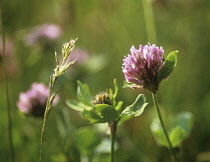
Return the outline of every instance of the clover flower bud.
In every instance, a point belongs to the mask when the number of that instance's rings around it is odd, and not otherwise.
[[[112,100],[111,100],[109,92],[104,92],[97,94],[92,102],[94,105],[99,104],[105,104],[112,105]]]
[[[151,45],[148,43],[149,44],[144,46],[140,45],[138,50],[133,45],[130,50],[131,54],[128,54],[123,60],[123,64],[122,68],[126,81],[133,84],[130,88],[144,88],[149,90],[152,92],[156,93],[158,89],[159,84],[157,80],[157,76],[158,72],[162,67],[164,63],[164,56],[163,58],[164,51],[161,46],[160,48],[155,45],[156,44]]]
[[[47,101],[49,94],[49,88],[44,85],[45,84],[39,83],[33,83],[30,89],[24,93],[25,92],[21,92],[19,96],[19,100],[17,104],[18,109],[25,114],[30,115],[36,117],[43,117],[44,115],[45,110],[47,102]],[[58,99],[57,95],[53,101],[53,105],[55,105],[58,103],[59,97]]]

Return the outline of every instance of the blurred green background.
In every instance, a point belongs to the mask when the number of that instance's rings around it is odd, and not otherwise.
[[[96,124],[92,125],[80,117],[79,113],[69,109],[65,104],[66,99],[76,99],[76,80],[80,80],[90,85],[93,96],[109,87],[113,89],[113,78],[117,79],[119,87],[123,86],[124,77],[121,69],[123,56],[129,54],[131,45],[135,45],[136,49],[141,44],[154,43],[158,46],[163,46],[166,56],[170,51],[179,50],[177,66],[167,81],[163,81],[160,86],[158,95],[161,108],[165,118],[173,118],[178,112],[189,111],[194,114],[194,126],[189,138],[184,141],[182,147],[183,161],[187,162],[200,161],[210,161],[210,76],[209,72],[210,50],[210,0],[152,0],[152,5],[154,17],[154,26],[150,15],[145,13],[151,9],[142,5],[148,1],[138,0],[46,0],[25,0],[13,1],[3,0],[4,23],[6,38],[13,43],[12,57],[8,57],[8,67],[16,66],[8,73],[9,95],[12,119],[12,136],[16,161],[29,162],[38,162],[41,125],[43,120],[25,116],[20,113],[16,105],[19,98],[19,93],[28,90],[33,82],[42,82],[48,85],[49,79],[55,64],[54,57],[54,50],[61,54],[61,45],[72,38],[78,37],[76,46],[87,50],[90,58],[84,64],[76,65],[59,80],[57,85],[61,103],[52,109],[46,128],[43,155],[43,161],[67,161],[69,156],[76,161],[85,161],[83,154],[73,141],[75,135],[82,127],[89,128],[101,139],[106,137],[106,126]],[[157,145],[150,130],[150,125],[156,114],[151,102],[143,114],[139,117],[131,119],[120,126],[117,132],[117,140],[119,148],[116,152],[116,161],[129,162],[170,162],[170,156],[167,149]],[[47,23],[53,23],[59,25],[63,31],[62,35],[53,46],[45,48],[34,46],[29,47],[24,44],[24,36],[32,27]],[[3,80],[2,67],[1,65],[0,97],[0,161],[5,162],[10,161],[10,154],[8,132],[8,123],[6,103],[6,95],[4,89],[5,84]],[[151,101],[151,94],[146,91],[120,88],[118,100],[123,100],[125,106],[131,104],[139,93],[145,93]],[[90,162],[94,155],[95,146],[88,154]],[[107,161],[108,154],[104,154],[99,161]],[[157,40],[155,42],[155,35],[149,36],[154,27]]]

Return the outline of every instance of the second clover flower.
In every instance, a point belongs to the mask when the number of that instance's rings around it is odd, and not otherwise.
[[[19,100],[17,104],[17,106],[21,112],[22,112],[25,114],[30,115],[34,117],[43,117],[47,102],[47,99],[49,95],[49,88],[42,83],[33,83],[31,86],[31,88],[25,92],[21,92],[19,96]],[[55,105],[58,103],[60,97],[56,96],[52,104]]]
[[[154,93],[156,93],[158,89],[159,83],[157,78],[159,70],[163,67],[164,63],[164,56],[163,58],[164,51],[162,47],[157,47],[155,44],[151,45],[148,43],[149,44],[144,46],[140,45],[138,50],[133,45],[130,50],[131,54],[128,54],[123,60],[123,67],[122,67],[125,78],[127,82],[133,84],[129,87],[134,88],[144,88],[149,90]]]

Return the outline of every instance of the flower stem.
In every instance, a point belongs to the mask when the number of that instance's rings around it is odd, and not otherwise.
[[[12,136],[12,119],[11,108],[9,94],[8,76],[8,73],[6,63],[6,57],[5,48],[6,44],[5,39],[5,35],[3,21],[3,4],[2,0],[0,0],[0,14],[1,23],[0,21],[2,36],[1,35],[2,39],[2,54],[3,60],[2,58],[3,75],[5,86],[6,101],[7,111],[8,127],[8,132],[9,144],[11,157],[11,161],[13,162],[15,161],[15,157],[13,141]]]
[[[113,121],[115,122],[110,122],[109,125],[111,134],[110,135],[111,147],[110,162],[114,162],[114,156],[115,146],[116,132],[117,126],[117,122]]]
[[[57,79],[57,77],[51,76],[50,80],[49,89],[49,95],[48,97],[45,111],[44,116],[42,127],[41,134],[40,147],[40,151],[39,162],[41,162],[42,158],[42,152],[44,137],[45,127],[46,123],[50,110],[52,106],[53,100],[55,96],[53,98],[53,88]]]
[[[158,102],[157,95],[156,93],[152,93],[152,96],[153,100],[158,116],[161,125],[166,138],[169,146],[169,150],[171,154],[171,156],[174,162],[178,162],[178,160],[176,156],[176,154],[173,148],[170,140],[168,134],[164,125],[163,119],[159,108]]]

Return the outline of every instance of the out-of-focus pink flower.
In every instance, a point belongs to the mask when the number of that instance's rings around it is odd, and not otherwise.
[[[55,41],[58,40],[62,33],[62,32],[61,28],[57,25],[53,24],[42,24],[44,25],[37,26],[33,28],[32,29],[28,35],[26,35],[25,40],[26,45],[32,46],[34,45],[43,44],[47,44]]]
[[[71,53],[68,59],[73,60],[77,59],[76,60],[75,64],[79,64],[77,65],[83,64],[87,61],[89,57],[88,53],[89,52],[81,48],[75,47]]]
[[[128,83],[132,83],[135,84],[131,87],[133,88],[145,88],[155,93],[158,89],[159,84],[157,81],[157,76],[158,72],[162,67],[164,63],[164,59],[163,57],[164,51],[161,46],[160,48],[155,45],[156,44],[151,45],[148,43],[149,44],[144,46],[140,45],[138,50],[133,45],[130,50],[132,54],[128,54],[128,56],[123,59],[123,67],[122,67],[125,78]]]
[[[13,44],[12,40],[8,39],[6,39],[5,44],[5,58],[2,57],[4,57],[3,54],[3,43],[4,42],[0,41],[0,63],[3,63],[3,61],[6,61],[7,75],[8,73],[9,78],[12,77],[13,77],[17,75],[19,70],[18,65],[18,64],[17,60],[14,54],[15,52],[14,44]],[[0,66],[0,79],[2,79],[1,77],[3,73],[3,69],[1,68],[4,66]]]
[[[42,83],[33,83],[30,89],[24,93],[25,92],[21,92],[19,96],[19,102],[18,100],[17,106],[21,112],[25,113],[26,114],[31,115],[35,117],[43,117],[44,115],[45,110],[47,102],[47,101],[49,94],[49,88]],[[56,96],[53,102],[53,105],[56,105],[58,102],[60,97]]]
[[[8,40],[4,43],[6,44],[5,49],[5,55],[9,57],[10,57],[14,50],[14,46],[12,42]],[[1,40],[0,42],[0,59],[2,60],[3,55],[2,50],[3,52],[3,44]]]

